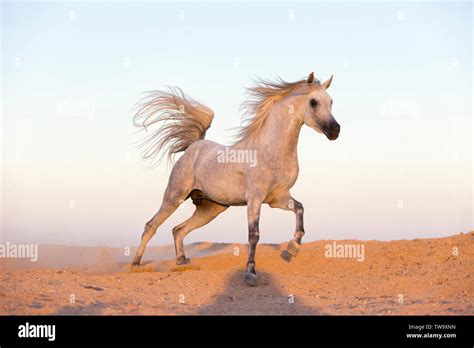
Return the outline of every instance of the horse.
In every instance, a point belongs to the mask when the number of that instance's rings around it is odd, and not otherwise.
[[[334,76],[322,83],[311,72],[307,78],[294,82],[286,82],[279,78],[272,80],[259,80],[255,86],[248,89],[249,99],[242,104],[244,111],[244,121],[233,144],[227,147],[204,138],[213,120],[214,112],[208,107],[184,94],[178,87],[171,87],[166,91],[150,91],[137,104],[137,110],[134,116],[134,125],[148,132],[141,144],[144,158],[161,160],[166,153],[172,162],[175,154],[185,152],[173,165],[161,206],[151,220],[146,223],[140,244],[132,262],[132,267],[139,265],[147,244],[161,224],[186,200],[190,198],[196,207],[192,216],[172,229],[177,265],[189,264],[190,260],[185,256],[183,240],[191,231],[207,224],[230,206],[247,206],[249,254],[243,280],[248,286],[257,286],[257,278],[255,256],[260,234],[259,225],[261,206],[266,203],[271,207],[295,212],[296,220],[294,236],[280,256],[289,263],[298,254],[305,231],[303,223],[304,206],[291,195],[290,190],[297,180],[299,169],[298,164],[297,147],[300,130],[304,124],[324,135],[330,140],[338,139],[340,126],[332,114],[333,101],[327,92]],[[152,131],[147,131],[152,127],[157,127]]]

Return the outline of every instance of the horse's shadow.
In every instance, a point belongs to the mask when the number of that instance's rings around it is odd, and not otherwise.
[[[223,292],[215,297],[212,303],[204,307],[197,311],[196,315],[319,315],[323,314],[316,309],[304,305],[300,299],[292,293],[290,288],[286,289],[279,285],[269,273],[262,272],[258,272],[258,281],[256,287],[250,287],[244,284],[244,275],[243,271],[237,271],[228,280],[225,288]]]

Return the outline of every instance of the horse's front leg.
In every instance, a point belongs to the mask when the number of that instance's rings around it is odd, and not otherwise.
[[[305,233],[303,220],[304,210],[302,203],[301,203],[295,199],[288,193],[288,194],[282,197],[271,202],[270,205],[273,208],[278,208],[293,211],[296,217],[296,224],[294,236],[294,239],[290,240],[285,250],[281,253],[281,257],[285,260],[289,262],[291,261],[292,257],[296,257],[298,255],[301,244],[301,240]]]
[[[247,202],[248,223],[249,241],[249,254],[247,263],[247,267],[246,271],[244,275],[244,280],[247,285],[252,286],[257,286],[257,277],[255,269],[255,259],[256,247],[259,240],[259,220],[262,202],[261,200],[257,199],[253,199]]]

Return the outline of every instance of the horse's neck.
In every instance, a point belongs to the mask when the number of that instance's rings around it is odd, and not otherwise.
[[[266,137],[268,146],[275,155],[281,158],[297,157],[297,145],[302,124],[298,124],[292,121],[290,123],[285,117],[279,118],[275,117],[270,119],[268,137]]]
[[[284,114],[286,108],[278,108],[270,115],[269,115],[263,130],[259,137],[249,146],[260,152],[264,152],[266,157],[274,158],[278,161],[288,161],[297,160],[297,147],[300,130],[303,124],[296,115]]]

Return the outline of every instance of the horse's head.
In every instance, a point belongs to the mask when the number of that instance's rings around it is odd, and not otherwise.
[[[332,105],[333,101],[327,92],[327,90],[331,84],[333,77],[321,84],[318,82],[315,83],[314,73],[310,73],[307,79],[307,83],[310,88],[303,101],[306,105],[302,109],[303,122],[308,126],[325,135],[330,140],[336,140],[340,131],[340,126],[332,114]]]

